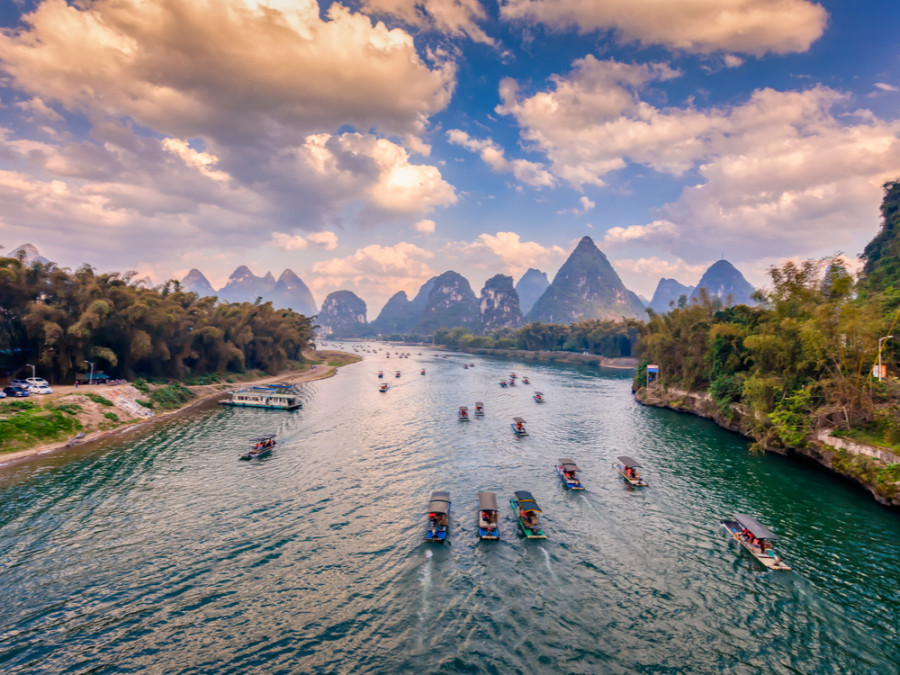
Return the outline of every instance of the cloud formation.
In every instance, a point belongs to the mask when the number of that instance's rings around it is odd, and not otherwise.
[[[516,83],[507,79],[501,86],[502,103],[498,111],[515,116],[525,140],[550,159],[549,171],[579,187],[588,184],[600,185],[609,173],[635,164],[680,178],[691,170],[700,178],[697,184],[685,187],[679,199],[658,209],[659,217],[654,223],[610,230],[606,243],[649,242],[691,260],[705,259],[724,250],[745,257],[762,255],[778,247],[813,254],[825,247],[851,249],[864,243],[853,238],[872,235],[857,229],[861,221],[874,224],[882,184],[900,174],[900,121],[882,121],[866,110],[845,115],[846,95],[821,85],[804,91],[756,90],[745,103],[701,109],[690,106],[659,108],[644,100],[641,93],[654,82],[675,77],[677,73],[662,65],[630,65],[588,57],[576,61],[570,75],[552,77],[553,88],[525,98],[519,95]]]
[[[299,235],[290,235],[285,233],[277,232],[273,233],[271,244],[277,248],[287,251],[305,250],[311,245],[329,251],[336,249],[338,238],[334,233],[325,231],[313,233],[305,238]]]
[[[477,152],[483,161],[489,165],[497,173],[512,173],[516,179],[534,187],[554,187],[558,182],[541,164],[522,159],[508,160],[502,148],[490,139],[481,140],[472,138],[464,131],[457,129],[452,129],[447,132],[448,141],[452,143],[463,147],[473,152]]]
[[[495,234],[481,233],[472,244],[452,245],[452,249],[460,251],[470,264],[493,274],[499,264],[502,272],[517,278],[531,267],[543,269],[555,268],[568,253],[558,245],[545,246],[533,241],[522,241],[520,235],[514,232],[498,232]]]
[[[363,0],[363,11],[378,15],[388,15],[398,18],[408,24],[428,30],[435,30],[454,37],[466,36],[476,42],[494,45],[495,41],[478,25],[486,19],[486,13],[479,0]]]
[[[758,55],[769,53],[782,54],[807,51],[812,43],[821,36],[827,23],[828,14],[820,4],[804,0],[683,0],[676,2],[666,0],[501,0],[501,16],[508,20],[520,20],[544,24],[556,29],[573,27],[582,32],[612,29],[622,42],[637,42],[643,45],[661,45],[669,48],[702,53],[724,51]]]

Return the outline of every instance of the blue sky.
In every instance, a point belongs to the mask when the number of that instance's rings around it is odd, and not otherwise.
[[[649,297],[662,275],[693,285],[707,266],[724,255],[759,286],[769,266],[785,260],[843,253],[853,260],[878,229],[881,184],[900,176],[900,6],[889,1],[731,0],[366,0],[344,4],[293,0],[32,0],[0,4],[0,242],[9,249],[29,240],[46,256],[68,267],[88,262],[101,269],[135,269],[158,282],[199,267],[218,288],[234,268],[245,263],[258,274],[290,267],[310,285],[319,303],[331,291],[346,287],[367,300],[370,320],[397,289],[412,293],[429,277],[451,268],[463,273],[477,293],[486,278],[501,271],[517,278],[530,266],[554,274],[580,236],[591,235],[630,288]]]

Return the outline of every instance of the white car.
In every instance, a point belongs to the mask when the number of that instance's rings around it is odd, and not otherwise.
[[[49,386],[45,385],[33,385],[29,387],[29,392],[33,394],[53,394],[52,390]]]
[[[27,386],[32,387],[41,386],[45,387],[49,387],[49,383],[43,378],[35,377],[29,377],[31,378],[26,378]]]

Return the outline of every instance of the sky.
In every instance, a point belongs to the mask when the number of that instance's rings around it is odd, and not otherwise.
[[[783,261],[844,254],[853,261],[879,229],[883,184],[900,176],[900,2],[883,0],[359,0],[4,0],[0,5],[0,242],[8,251],[28,241],[61,266],[137,272],[158,283],[198,267],[218,289],[242,263],[259,275],[291,268],[309,285],[318,303],[332,290],[351,289],[367,302],[370,321],[396,290],[413,294],[426,279],[451,269],[467,276],[475,292],[497,272],[518,277],[533,266],[553,276],[581,236],[591,235],[629,288],[650,298],[661,276],[694,285],[708,266],[724,256],[756,286],[765,286],[768,268]]]

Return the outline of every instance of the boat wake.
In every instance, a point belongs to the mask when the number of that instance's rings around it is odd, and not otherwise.
[[[583,491],[580,495],[580,496],[587,504],[593,511],[597,511],[593,505],[584,493]]]
[[[430,609],[429,598],[430,589],[432,584],[432,560],[433,552],[429,550],[425,554],[426,559],[421,568],[419,576],[421,587],[421,606],[418,614],[420,626],[426,622]],[[423,637],[426,631],[418,630],[418,646],[421,650],[424,646]]]
[[[549,573],[554,583],[554,584],[558,584],[558,580],[555,574],[551,565],[551,559],[549,553],[542,545],[540,549],[543,554],[545,558],[545,562]]]

